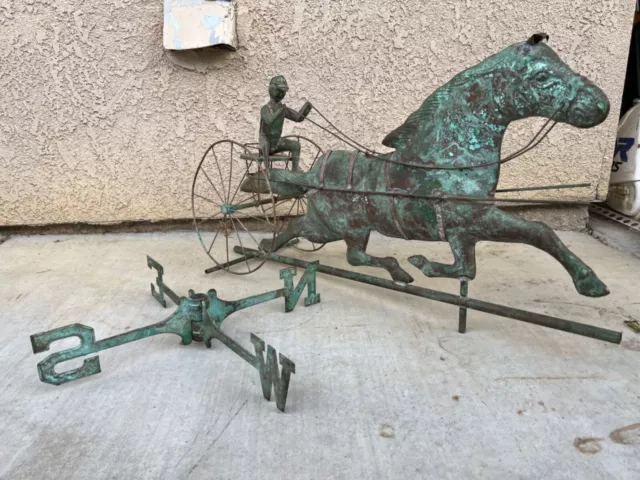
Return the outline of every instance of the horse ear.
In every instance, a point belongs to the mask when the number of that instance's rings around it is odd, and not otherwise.
[[[549,36],[545,33],[538,33],[534,34],[525,42],[531,45],[535,45],[539,43],[544,40],[548,40]]]

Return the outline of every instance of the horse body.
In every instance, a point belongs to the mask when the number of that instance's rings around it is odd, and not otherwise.
[[[511,121],[532,116],[542,116],[583,128],[599,124],[607,117],[609,105],[605,94],[588,80],[576,74],[547,46],[533,38],[525,42],[514,45],[459,74],[437,90],[397,129],[388,135],[382,143],[396,150],[383,156],[369,156],[362,153],[343,151],[332,152],[317,162],[309,173],[270,170],[272,186],[277,193],[278,185],[303,185],[307,188],[308,208],[306,215],[292,220],[286,231],[276,237],[272,250],[276,250],[296,236],[318,243],[345,240],[350,264],[384,267],[394,280],[407,283],[414,280],[393,257],[378,258],[365,253],[372,229],[386,236],[425,241],[448,241],[456,261],[450,265],[430,261],[420,255],[408,259],[427,276],[473,279],[475,275],[475,244],[479,241],[517,242],[529,244],[548,252],[562,264],[571,276],[578,291],[587,296],[607,295],[608,290],[591,269],[565,247],[552,230],[543,223],[526,221],[490,205],[462,201],[414,198],[410,195],[436,197],[444,195],[492,197],[495,193],[500,171],[500,150],[505,131]],[[401,196],[379,195],[385,192],[402,192]]]

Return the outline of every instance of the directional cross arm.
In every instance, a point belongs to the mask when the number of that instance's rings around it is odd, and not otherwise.
[[[227,301],[219,299],[215,293],[210,291],[210,300],[208,310],[208,315],[212,320],[216,327],[220,327],[225,318],[234,313],[240,310],[247,308],[285,296],[285,288],[276,290],[233,301]]]
[[[224,320],[233,313],[243,309],[261,304],[281,297],[285,297],[285,311],[289,312],[294,309],[306,286],[307,289],[307,296],[304,301],[305,306],[309,306],[320,302],[320,295],[316,293],[316,271],[320,262],[313,262],[306,267],[304,273],[295,288],[293,284],[293,278],[296,274],[295,268],[288,268],[280,270],[280,277],[284,282],[284,288],[256,295],[233,301],[226,301],[218,298],[216,290],[210,290],[207,295],[209,298],[208,315],[218,329]]]
[[[190,289],[187,297],[180,297],[165,284],[163,278],[164,270],[161,264],[147,255],[147,265],[157,272],[156,285],[151,284],[151,293],[160,304],[166,307],[165,295],[178,304],[176,311],[169,317],[161,322],[96,341],[94,329],[81,324],[74,324],[31,335],[31,343],[35,354],[48,351],[52,343],[71,337],[79,337],[80,345],[53,353],[37,364],[38,374],[42,382],[59,385],[101,372],[99,356],[84,359],[82,366],[58,374],[54,369],[60,363],[99,352],[103,350],[160,334],[170,333],[179,335],[184,345],[201,340],[210,348],[212,339],[217,339],[259,371],[264,397],[270,399],[272,388],[275,392],[277,407],[284,412],[291,373],[295,373],[295,364],[283,355],[279,355],[280,372],[274,347],[266,346],[266,360],[264,342],[252,333],[251,340],[255,349],[255,356],[222,331],[220,327],[225,318],[237,311],[279,298],[285,297],[285,311],[292,311],[306,286],[308,294],[304,301],[306,306],[319,302],[320,298],[315,289],[315,274],[317,265],[312,264],[307,267],[297,286],[293,286],[294,269],[284,269],[280,274],[285,283],[283,288],[233,301],[219,299],[215,290],[211,289],[206,293],[197,293]]]
[[[101,372],[99,356],[86,359],[81,367],[60,373],[55,372],[55,365],[76,358],[81,357],[110,348],[159,334],[172,333],[181,336],[183,345],[191,343],[191,319],[178,308],[176,312],[164,321],[101,340],[96,343],[94,329],[81,324],[73,324],[30,336],[34,354],[47,351],[53,342],[67,338],[76,337],[80,339],[80,345],[51,354],[37,365],[38,373],[41,381],[51,384],[59,385]]]
[[[251,333],[251,340],[255,349],[255,355],[251,353],[232,338],[228,336],[214,323],[207,321],[203,327],[203,339],[206,346],[211,348],[211,340],[215,338],[252,366],[258,370],[260,377],[264,396],[267,400],[271,399],[272,385],[275,392],[277,408],[284,412],[287,398],[291,374],[295,372],[295,364],[284,355],[279,356],[282,372],[280,373],[276,360],[276,353],[273,347],[267,345],[267,357],[266,362],[263,355],[265,348],[264,340]],[[281,292],[278,296],[284,295],[280,290],[272,293]]]

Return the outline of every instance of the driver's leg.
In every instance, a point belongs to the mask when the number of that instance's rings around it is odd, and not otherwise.
[[[270,153],[270,146],[269,141],[266,136],[261,134],[259,138],[259,158],[263,161],[268,168],[268,160]]]
[[[300,143],[294,140],[290,139],[280,139],[275,149],[271,149],[271,153],[291,152],[292,156],[292,171],[300,171],[299,163],[301,150]]]

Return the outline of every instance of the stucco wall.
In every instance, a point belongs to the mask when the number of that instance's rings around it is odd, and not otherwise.
[[[213,141],[228,137],[244,142],[256,139],[259,107],[265,102],[268,78],[279,72],[287,76],[291,88],[287,103],[297,108],[306,97],[363,143],[375,146],[436,88],[460,70],[514,42],[521,41],[540,30],[550,34],[550,44],[568,64],[600,85],[610,97],[613,112],[606,123],[587,132],[559,124],[542,147],[503,167],[502,187],[589,181],[595,186],[579,195],[588,199],[605,194],[626,64],[634,6],[634,0],[442,1],[407,0],[389,3],[378,0],[238,0],[238,31],[240,46],[238,52],[214,51],[174,55],[162,50],[162,0],[104,0],[96,3],[77,0],[26,0],[22,2],[2,2],[0,9],[1,102],[0,107],[0,224],[9,225],[189,218],[191,179],[203,150]],[[506,152],[526,142],[541,119],[522,122],[510,129]],[[295,128],[330,148],[340,146],[309,123]]]

